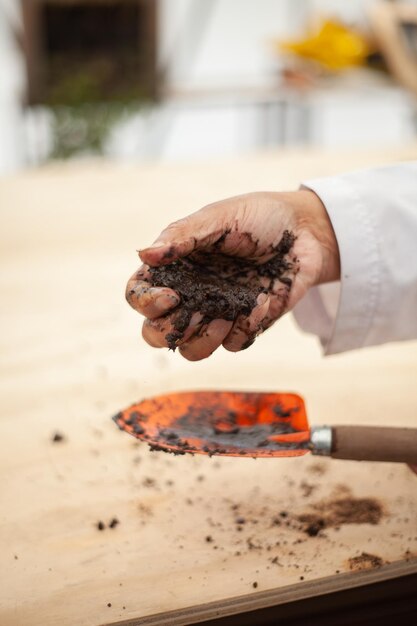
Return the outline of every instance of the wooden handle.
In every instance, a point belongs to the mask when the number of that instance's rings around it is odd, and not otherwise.
[[[332,446],[331,457],[341,459],[395,462],[417,464],[417,429],[407,428],[360,426],[337,426],[332,428]]]

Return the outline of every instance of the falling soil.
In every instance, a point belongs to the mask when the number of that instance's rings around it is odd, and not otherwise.
[[[348,563],[349,569],[352,571],[357,571],[381,567],[384,563],[384,561],[381,557],[364,552],[362,552],[361,555],[349,558]]]
[[[194,312],[199,312],[203,315],[202,326],[215,319],[234,321],[239,316],[248,317],[255,306],[258,295],[271,289],[276,280],[280,281],[284,287],[287,300],[293,281],[288,275],[290,270],[294,270],[294,263],[287,258],[295,240],[293,233],[285,231],[279,244],[271,250],[273,256],[267,262],[260,264],[244,259],[217,253],[194,253],[165,266],[149,268],[151,285],[172,288],[179,294],[181,299],[173,319],[174,330],[166,335],[166,340],[170,349],[175,350],[178,342],[182,339]],[[253,339],[248,337],[248,348]]]
[[[331,527],[337,527],[344,524],[361,524],[366,523],[375,525],[379,523],[383,515],[383,509],[381,504],[375,498],[361,498],[345,497],[331,500],[327,502],[321,502],[311,508],[318,509],[321,513],[309,512],[299,515],[297,519],[303,524],[305,533],[310,536],[317,536],[321,530]]]

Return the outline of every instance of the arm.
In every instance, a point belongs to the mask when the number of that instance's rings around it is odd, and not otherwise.
[[[330,178],[306,181],[304,187],[314,191],[326,206],[339,246],[341,265],[341,284],[314,286],[294,309],[295,317],[303,329],[313,332],[319,336],[327,355],[381,343],[417,338],[417,161],[369,170],[364,170]]]

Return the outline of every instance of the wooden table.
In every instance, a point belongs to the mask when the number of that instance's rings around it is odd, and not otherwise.
[[[236,161],[205,164],[121,166],[97,163],[49,166],[0,181],[1,282],[0,557],[0,625],[7,626],[96,626],[103,624],[187,624],[363,585],[417,571],[417,479],[406,466],[319,460],[308,455],[297,459],[260,460],[170,456],[150,451],[117,429],[109,417],[137,399],[175,389],[206,388],[298,391],[305,396],[311,422],[416,425],[417,391],[417,343],[401,343],[323,359],[316,338],[300,333],[289,315],[246,351],[236,355],[220,350],[207,361],[191,364],[175,354],[149,348],[140,337],[139,317],[124,303],[124,284],[138,263],[135,250],[151,241],[165,224],[211,201],[250,190],[295,188],[303,178],[404,158],[417,158],[417,146],[406,149],[374,153],[273,152]],[[344,524],[311,538],[296,526],[294,518],[317,505],[325,511],[330,499],[347,497],[376,499],[384,510],[380,524]],[[379,557],[384,565],[360,570],[352,559],[365,552]],[[65,436],[62,442],[52,442],[56,431]],[[107,526],[114,517],[121,521],[114,529]]]

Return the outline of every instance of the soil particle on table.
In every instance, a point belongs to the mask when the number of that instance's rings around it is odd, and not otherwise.
[[[317,488],[317,485],[309,483],[308,482],[303,480],[300,484],[301,493],[304,498],[308,498]]]
[[[51,439],[52,442],[55,443],[61,443],[66,441],[66,436],[60,432],[58,431],[56,432],[55,432]]]
[[[142,482],[142,485],[147,488],[155,488],[157,487],[156,480],[150,477],[145,477]]]
[[[101,521],[101,520],[97,522],[96,526],[99,531],[103,531],[105,529],[105,525],[103,521]]]
[[[381,557],[371,554],[363,552],[358,556],[352,557],[348,559],[348,563],[350,571],[359,571],[365,569],[369,569],[381,567],[385,562]]]
[[[204,325],[215,319],[234,321],[239,316],[248,316],[256,305],[258,294],[271,288],[276,280],[280,281],[288,296],[293,282],[287,273],[295,271],[293,261],[287,258],[295,240],[293,233],[285,231],[280,242],[271,252],[274,256],[262,264],[237,257],[229,256],[215,252],[211,253],[198,252],[167,265],[149,268],[150,276],[150,285],[171,288],[179,294],[181,299],[173,319],[174,330],[166,335],[168,347],[174,351],[189,324],[193,313],[200,312],[203,317],[202,324]],[[253,338],[248,338],[248,348]]]
[[[310,465],[309,470],[310,473],[315,474],[318,476],[321,476],[325,474],[327,470],[327,466],[324,463],[320,462],[315,462]]]
[[[374,498],[361,498],[347,497],[345,498],[338,498],[325,502],[318,503],[312,507],[312,511],[298,515],[298,521],[302,523],[304,532],[311,537],[317,536],[324,528],[337,527],[344,524],[361,524],[366,523],[375,525],[379,523],[384,513],[383,508],[379,501]],[[321,512],[313,510],[316,509]]]
[[[110,529],[112,529],[116,527],[116,526],[120,524],[120,522],[118,518],[114,517],[115,518],[112,518],[108,525]]]
[[[252,587],[255,588],[259,587],[258,586],[258,584],[256,581],[252,583]]]

